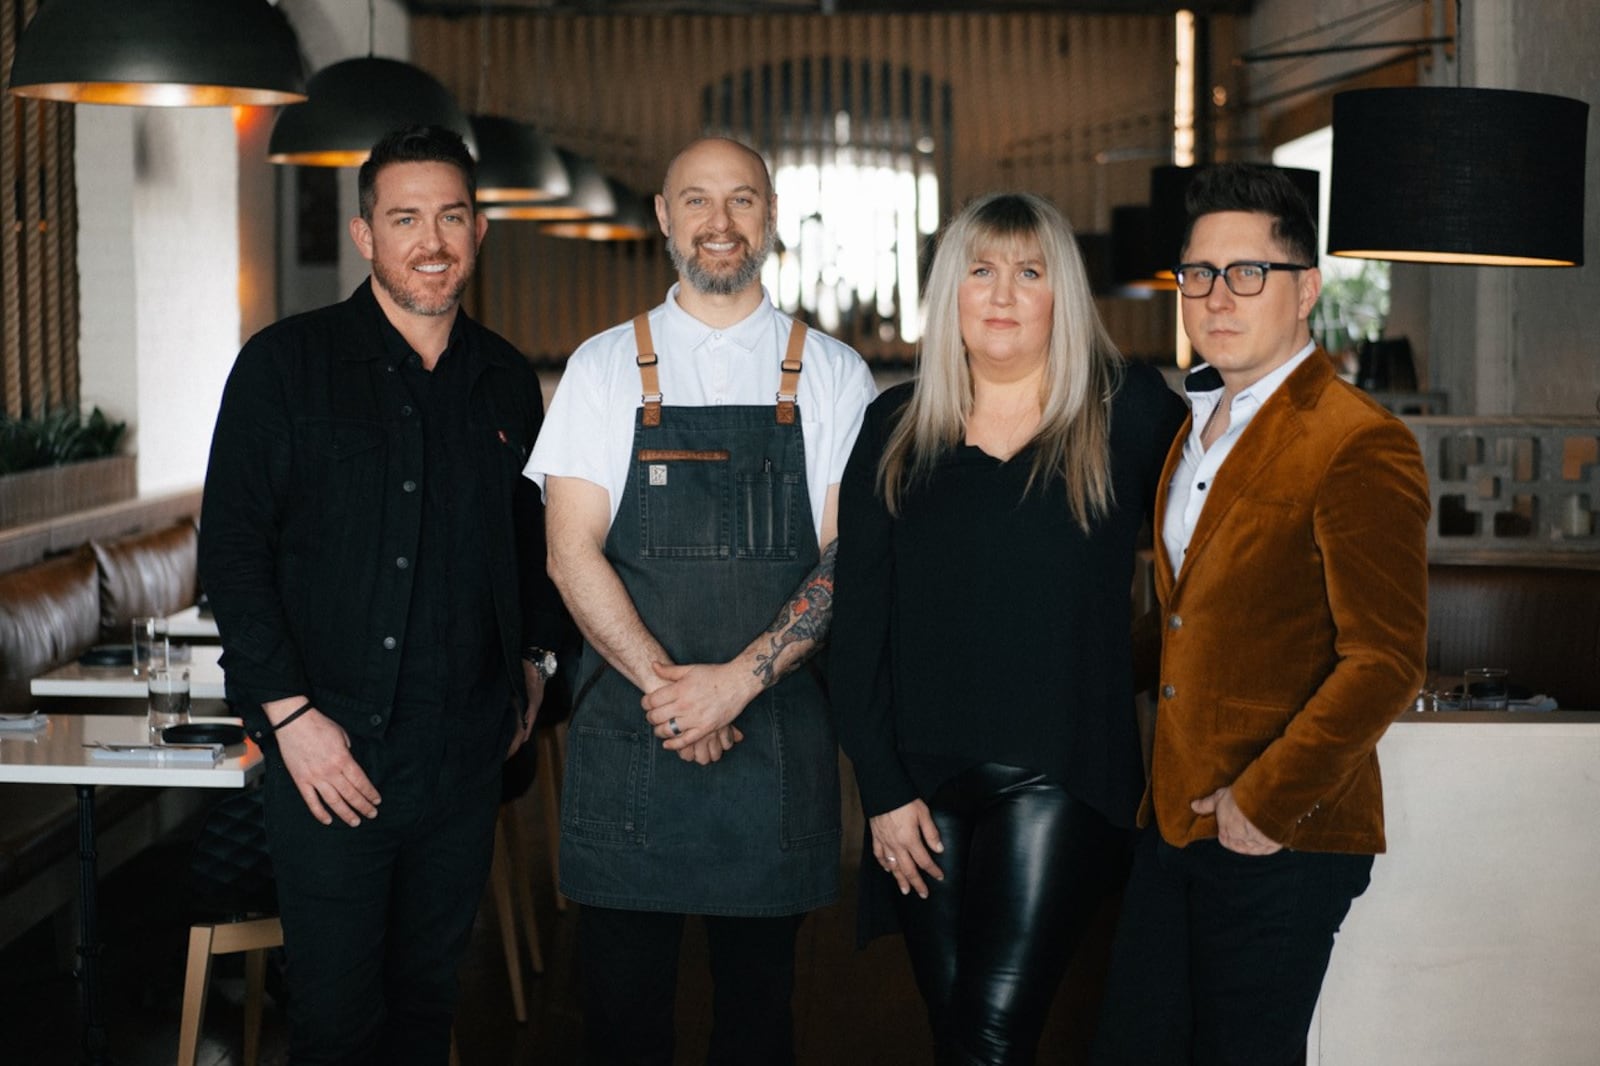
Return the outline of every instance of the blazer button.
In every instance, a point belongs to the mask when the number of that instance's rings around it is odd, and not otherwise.
[[[402,488],[405,493],[413,493],[416,489],[416,483],[414,480],[408,479],[402,482]]]
[[[397,645],[397,639],[391,636],[383,637],[382,645],[387,650],[393,650]]]
[[[395,564],[398,569],[404,570],[409,567],[409,562],[407,558],[403,556],[397,558]]]
[[[1169,618],[1168,624],[1168,628],[1172,630],[1177,630],[1182,628],[1183,622],[1180,615],[1174,614]]]
[[[383,716],[380,714],[373,714],[370,718],[370,724],[374,726],[380,726],[383,721]]]
[[[1162,686],[1161,692],[1162,698],[1170,700],[1176,697],[1176,693],[1175,686],[1168,684]]]

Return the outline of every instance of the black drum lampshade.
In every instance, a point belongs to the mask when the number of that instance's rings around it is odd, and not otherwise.
[[[1588,105],[1576,99],[1511,90],[1464,88],[1407,88],[1348,91],[1333,100],[1333,157],[1328,251],[1346,257],[1414,262],[1522,266],[1579,266],[1583,261],[1586,130]]]
[[[1159,254],[1154,236],[1155,212],[1148,204],[1119,205],[1112,208],[1112,281],[1115,288],[1134,288],[1148,291],[1177,289],[1171,273],[1173,258]]]
[[[368,56],[339,61],[313,74],[307,86],[309,100],[286,108],[278,115],[269,139],[267,159],[273,163],[321,166],[360,166],[378,140],[395,129],[416,125],[438,125],[458,132],[476,157],[476,144],[470,124],[449,91],[433,77],[414,65],[391,59]]]
[[[281,11],[264,0],[51,0],[41,6],[17,42],[9,86],[18,95],[74,103],[178,107],[286,104],[307,99],[304,72],[295,34]]]

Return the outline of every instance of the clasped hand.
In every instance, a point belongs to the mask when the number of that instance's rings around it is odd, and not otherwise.
[[[732,723],[759,691],[759,681],[733,663],[680,665],[652,663],[652,671],[662,684],[646,693],[641,701],[647,719],[666,750],[676,752],[682,759],[704,765],[717,761],[745,736]]]

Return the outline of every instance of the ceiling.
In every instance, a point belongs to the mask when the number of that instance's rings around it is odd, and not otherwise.
[[[1063,11],[1090,14],[1173,14],[1182,9],[1199,15],[1248,14],[1255,0],[401,0],[412,14],[453,16],[526,13],[667,15],[671,14],[917,14],[951,12]]]

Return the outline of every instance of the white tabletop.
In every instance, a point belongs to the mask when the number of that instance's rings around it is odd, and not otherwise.
[[[219,631],[214,617],[208,616],[201,617],[199,605],[192,605],[166,618],[169,639],[219,639]]]
[[[198,764],[164,765],[158,762],[125,762],[96,760],[84,743],[148,744],[148,725],[143,716],[52,714],[42,728],[29,732],[0,731],[0,782],[238,788],[258,777],[263,769],[263,755],[251,738],[225,749],[224,758],[212,767]]]
[[[87,666],[73,662],[30,680],[30,692],[36,696],[65,696],[138,699],[147,697],[147,683],[145,677],[135,677],[130,666]],[[190,672],[192,699],[225,699],[224,674],[218,662],[222,649],[214,645],[195,645],[190,647],[190,662],[174,666],[186,665]]]

